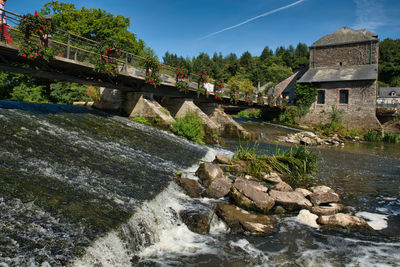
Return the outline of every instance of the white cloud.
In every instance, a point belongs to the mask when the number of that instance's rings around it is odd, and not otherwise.
[[[384,6],[382,0],[354,0],[356,7],[356,18],[355,25],[353,25],[353,28],[358,29],[364,28],[371,31],[374,31],[380,27],[387,24],[387,18],[385,14]]]
[[[205,39],[223,32],[226,31],[233,29],[248,23],[254,20],[270,15],[289,8],[293,6],[297,5],[307,0],[299,0],[291,4],[272,10],[262,14],[248,19],[235,25],[228,27],[218,31],[212,33],[208,35],[201,38],[202,39],[200,40]]]

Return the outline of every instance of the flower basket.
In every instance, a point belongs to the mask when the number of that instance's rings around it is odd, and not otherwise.
[[[55,53],[52,49],[48,47],[47,42],[47,37],[54,32],[54,28],[51,21],[46,19],[35,11],[34,15],[30,14],[23,16],[17,28],[24,34],[24,38],[20,47],[19,55],[25,58],[30,62],[37,61],[49,61],[53,57]],[[35,40],[31,37],[35,35],[39,36],[39,41]]]
[[[101,73],[104,73],[112,77],[113,77],[117,76],[119,72],[118,67],[118,58],[122,55],[122,51],[117,48],[113,45],[112,44],[107,46],[103,43],[101,43],[98,48],[98,49],[100,56],[94,67],[94,71]]]
[[[155,87],[159,86],[161,83],[161,79],[160,72],[162,68],[160,63],[154,58],[150,57],[148,57],[145,62],[146,74],[144,77],[145,79],[145,83],[147,83]]]
[[[207,83],[209,78],[207,74],[207,72],[201,72],[203,73],[199,73],[198,84],[198,88],[202,88],[204,85],[204,83]]]

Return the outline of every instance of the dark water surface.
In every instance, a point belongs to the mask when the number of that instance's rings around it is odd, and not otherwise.
[[[210,235],[200,235],[189,231],[178,216],[180,211],[197,204],[195,200],[189,199],[171,179],[175,171],[183,171],[185,175],[196,178],[193,173],[201,160],[211,161],[215,154],[232,154],[230,146],[235,147],[237,142],[229,139],[227,148],[211,148],[193,144],[165,132],[117,117],[79,107],[17,103],[0,101],[0,266],[56,266],[63,265],[86,266],[400,266],[400,145],[364,144],[347,145],[343,148],[316,149],[323,159],[317,176],[318,183],[330,186],[340,193],[343,203],[352,207],[352,212],[369,218],[370,222],[378,231],[376,236],[345,232],[323,232],[300,223],[295,214],[279,218],[280,226],[278,233],[269,237],[262,237],[231,234],[222,222],[214,217]],[[269,126],[257,126],[251,126],[270,138],[282,129]],[[273,153],[287,148],[259,142],[260,153]],[[209,204],[211,200],[197,200]]]

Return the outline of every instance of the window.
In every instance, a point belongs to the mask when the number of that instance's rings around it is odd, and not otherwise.
[[[317,104],[325,104],[325,90],[318,90],[317,100]]]
[[[340,94],[339,103],[342,104],[348,104],[349,98],[349,90],[340,90]]]
[[[392,97],[395,97],[396,96],[396,92],[394,91],[392,91],[388,94]]]

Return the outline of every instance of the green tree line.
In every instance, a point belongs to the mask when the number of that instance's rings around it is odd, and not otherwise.
[[[228,82],[233,76],[235,80],[241,81],[250,80],[254,86],[262,85],[267,83],[276,84],[291,75],[293,71],[308,65],[309,59],[309,52],[306,44],[300,43],[294,48],[291,44],[288,48],[281,46],[274,51],[267,46],[264,48],[261,54],[257,56],[253,56],[250,52],[246,51],[239,58],[236,54],[232,53],[224,57],[221,53],[214,53],[212,57],[205,53],[200,53],[197,57],[189,58],[183,58],[167,51],[163,57],[163,63],[169,65],[176,67],[182,67],[187,69],[192,73],[207,72],[212,78]]]

